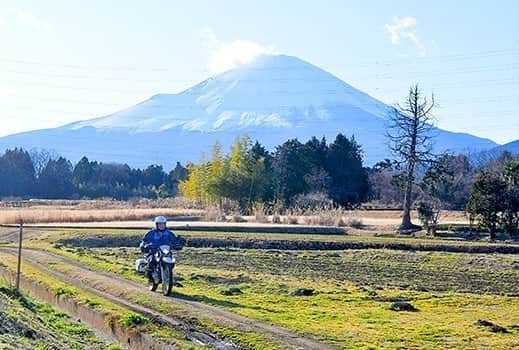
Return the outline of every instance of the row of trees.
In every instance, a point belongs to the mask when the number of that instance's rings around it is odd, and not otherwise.
[[[423,95],[417,84],[410,87],[410,91],[403,105],[396,104],[388,118],[389,123],[386,137],[395,158],[393,162],[387,160],[377,165],[372,172],[372,185],[379,197],[391,195],[402,205],[402,222],[399,228],[400,233],[409,233],[422,228],[411,222],[410,212],[417,197],[422,197],[417,206],[419,217],[428,231],[434,233],[441,209],[451,208],[458,209],[465,208],[473,222],[476,218],[481,225],[488,229],[493,239],[498,225],[506,232],[512,235],[519,234],[519,188],[517,179],[519,175],[519,162],[509,154],[505,154],[500,158],[501,162],[492,161],[486,166],[494,169],[479,169],[476,173],[472,165],[465,156],[439,155],[433,153],[434,132],[432,111],[435,106],[434,94],[429,99]],[[378,188],[374,179],[382,183]]]
[[[505,154],[493,161],[479,166],[474,165],[467,155],[454,155],[444,154],[428,164],[419,168],[413,183],[412,202],[427,199],[431,197],[435,198],[440,202],[443,209],[452,210],[465,210],[476,176],[481,172],[498,163],[502,164],[511,159],[511,155]],[[402,202],[402,190],[405,173],[400,164],[387,160],[378,163],[369,169],[369,181],[371,185],[370,199],[386,207],[400,207]]]
[[[271,153],[257,142],[253,143],[246,137],[238,138],[229,154],[224,154],[219,144],[215,145],[210,159],[184,168],[179,164],[167,174],[160,166],[152,165],[144,169],[134,169],[124,164],[101,163],[83,158],[74,166],[64,158],[41,151],[7,150],[0,158],[0,196],[55,198],[87,198],[109,197],[120,199],[135,197],[163,197],[176,195],[178,187],[182,195],[207,204],[236,203],[246,213],[256,204],[278,207],[324,205],[354,206],[365,201],[377,202],[382,206],[401,207],[406,180],[406,170],[398,163],[386,160],[370,168],[363,168],[360,148],[354,140],[339,134],[333,143],[327,144],[325,140],[313,138],[306,143],[290,140],[279,146]],[[418,211],[426,229],[434,233],[440,209],[467,210],[469,217],[488,230],[494,238],[496,231],[502,230],[513,235],[518,234],[519,216],[519,157],[506,153],[483,164],[474,165],[466,155],[444,155],[419,168],[414,177],[411,199]]]
[[[88,198],[111,197],[117,199],[127,199],[131,197],[146,197],[150,198],[172,196],[177,194],[178,183],[187,178],[187,170],[178,163],[175,168],[168,173],[164,171],[162,166],[151,165],[144,169],[131,168],[127,164],[107,163],[90,161],[84,156],[74,167],[69,160],[44,150],[31,150],[30,152],[18,148],[11,150],[7,150],[0,158],[0,197],[23,197],[34,196],[42,198]]]
[[[438,218],[441,210],[466,210],[471,222],[476,222],[494,237],[497,231],[501,230],[511,235],[517,235],[519,228],[519,157],[504,151],[500,156],[476,166],[466,155],[442,155],[425,167],[419,170],[414,180],[411,200],[418,212],[425,229],[434,234]],[[403,179],[405,172],[396,164],[387,160],[379,163],[369,170],[369,174],[371,189],[370,200],[378,202],[381,206],[392,207],[400,207],[402,202]]]
[[[227,200],[236,201],[243,212],[248,212],[256,204],[278,204],[285,207],[293,205],[295,198],[301,195],[317,192],[326,194],[336,204],[342,206],[354,206],[366,200],[369,192],[368,174],[362,163],[362,150],[355,140],[339,133],[333,143],[328,144],[324,138],[320,140],[314,137],[304,144],[294,138],[276,147],[274,152],[269,152],[258,142],[254,143],[246,136],[237,139],[229,154],[224,154],[219,143],[215,143],[210,159],[204,160],[197,164],[188,164],[189,178],[180,184],[180,194],[203,203],[219,204]]]

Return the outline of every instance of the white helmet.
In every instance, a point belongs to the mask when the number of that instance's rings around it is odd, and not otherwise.
[[[155,225],[161,224],[165,224],[167,223],[167,219],[163,216],[158,216],[156,217],[155,217],[154,221]]]

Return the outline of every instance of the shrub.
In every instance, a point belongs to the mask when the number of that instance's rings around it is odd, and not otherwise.
[[[361,219],[355,218],[351,218],[346,221],[347,226],[349,226],[357,229],[361,229],[365,226],[364,225]]]
[[[119,344],[112,344],[106,349],[109,350],[123,350],[123,347]]]
[[[329,198],[327,194],[320,192],[312,192],[307,194],[301,194],[295,197],[293,201],[293,206],[296,207],[308,209],[329,208],[333,207],[333,201]]]
[[[428,234],[433,235],[433,237],[436,233],[438,221],[440,213],[438,206],[431,202],[422,201],[418,205],[417,210],[419,219],[422,223]]]
[[[337,222],[336,226],[341,227],[346,227],[347,225],[346,221],[341,217]]]
[[[205,220],[209,221],[213,221],[217,222],[221,221],[225,221],[225,216],[222,210],[215,206],[210,206],[206,211],[204,216]]]
[[[123,325],[127,327],[132,327],[140,325],[144,325],[148,323],[149,319],[141,315],[136,313],[131,312],[127,314],[121,319],[122,326]]]
[[[259,223],[268,223],[268,217],[265,212],[265,208],[263,206],[259,206],[255,208],[254,207],[254,211],[255,221]]]

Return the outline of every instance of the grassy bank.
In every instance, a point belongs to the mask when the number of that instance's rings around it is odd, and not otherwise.
[[[106,326],[112,328],[116,325],[128,332],[146,333],[155,337],[160,341],[166,344],[170,344],[180,349],[195,349],[199,348],[187,340],[185,335],[172,328],[165,325],[158,324],[128,308],[122,306],[109,300],[84,290],[81,288],[64,282],[27,263],[23,263],[23,277],[29,281],[35,282],[51,292],[57,297],[64,298],[69,298],[73,302],[91,309],[103,315],[106,321]],[[2,252],[0,255],[3,264],[0,268],[12,271],[15,269],[16,261],[14,256]],[[53,324],[44,323],[43,327],[52,330]],[[55,349],[60,349],[64,347],[59,347]],[[85,349],[89,349],[88,345]]]
[[[102,350],[107,349],[123,349],[117,344],[110,344],[104,340],[97,337],[93,331],[84,325],[72,319],[66,314],[54,308],[49,304],[38,301],[27,294],[14,292],[10,283],[4,279],[0,279],[0,348],[21,349],[96,349]]]

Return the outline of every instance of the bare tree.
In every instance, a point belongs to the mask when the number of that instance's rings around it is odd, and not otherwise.
[[[59,157],[57,153],[53,150],[41,149],[36,148],[32,148],[29,152],[34,167],[36,178],[39,178],[44,169],[50,160],[57,160]]]
[[[430,100],[423,96],[418,84],[410,87],[408,97],[403,105],[398,104],[393,108],[389,118],[388,130],[386,134],[389,141],[389,146],[398,162],[404,169],[403,178],[403,185],[404,193],[402,222],[398,230],[400,233],[409,233],[420,229],[419,226],[412,224],[410,214],[412,206],[412,196],[413,186],[415,182],[415,174],[418,167],[432,161],[435,158],[432,152],[433,126],[434,119],[431,112],[435,105],[434,95],[432,95]]]

